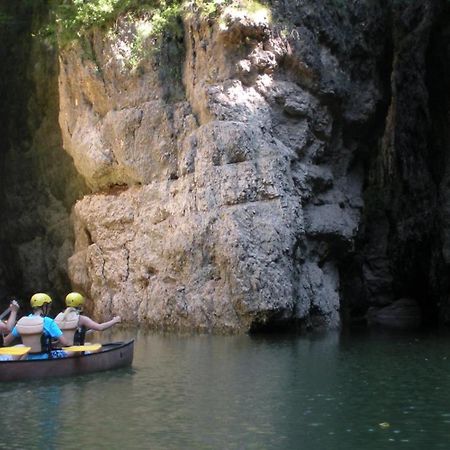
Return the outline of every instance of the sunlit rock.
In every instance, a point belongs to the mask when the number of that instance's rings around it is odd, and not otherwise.
[[[73,156],[77,168],[95,192],[76,203],[74,210],[76,241],[74,254],[69,260],[69,273],[75,287],[95,299],[94,315],[105,317],[115,312],[127,322],[146,324],[154,328],[193,329],[208,331],[243,331],[267,327],[277,323],[298,323],[305,327],[337,328],[340,324],[340,287],[338,259],[351,249],[358,229],[361,201],[361,177],[351,164],[352,154],[344,148],[339,132],[332,133],[335,119],[319,91],[337,81],[308,82],[331,68],[349,84],[348,74],[325,49],[315,55],[317,68],[297,48],[300,31],[284,37],[272,25],[268,14],[251,15],[242,9],[226,9],[214,23],[193,13],[184,22],[186,52],[183,67],[183,100],[163,97],[164,88],[151,59],[143,63],[138,73],[127,71],[117,53],[117,41],[94,34],[96,65],[83,61],[76,46],[61,55],[60,120],[66,150]],[[118,32],[117,36],[126,44],[126,35]],[[341,152],[342,156],[336,163],[334,153]],[[122,21],[119,27],[133,27]],[[123,186],[111,192],[113,185]],[[298,73],[303,65],[304,75]]]

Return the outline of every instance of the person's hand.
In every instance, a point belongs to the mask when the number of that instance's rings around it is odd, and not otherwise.
[[[121,322],[121,318],[120,316],[116,316],[114,318],[113,316],[113,320],[116,322],[114,323],[119,323]]]
[[[18,311],[20,307],[17,301],[15,300],[14,300],[10,303],[9,307],[11,311],[15,311],[16,312]]]

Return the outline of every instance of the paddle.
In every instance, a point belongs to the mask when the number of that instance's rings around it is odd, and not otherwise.
[[[0,347],[0,355],[11,355],[22,356],[28,353],[31,349],[31,347],[21,346],[14,346],[12,347]]]
[[[9,312],[10,314],[11,309],[9,306],[4,312],[0,314],[0,320],[1,320],[7,315],[8,315]],[[16,306],[19,306],[16,300],[11,301],[16,304],[18,305]]]
[[[76,346],[76,345],[67,347],[63,347],[61,348],[65,351],[76,352],[90,351],[92,352],[100,350],[102,346],[102,344],[98,343],[97,344],[93,344],[83,345]]]
[[[1,314],[0,315],[0,320],[1,320],[10,312],[10,308],[9,307]]]

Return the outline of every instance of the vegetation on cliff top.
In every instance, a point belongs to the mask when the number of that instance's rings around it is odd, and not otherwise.
[[[135,71],[151,53],[161,60],[180,60],[184,52],[184,37],[183,16],[190,13],[195,12],[204,17],[212,18],[217,17],[224,8],[231,7],[233,11],[244,10],[253,15],[263,7],[258,0],[88,0],[50,0],[50,12],[49,23],[39,31],[39,36],[52,40],[63,48],[68,46],[76,41],[80,41],[86,57],[95,61],[96,57],[90,38],[91,32],[95,29],[103,29],[106,37],[113,40],[121,39],[120,32],[121,24],[129,23],[128,37],[121,47],[126,49],[125,54],[121,56],[126,68]]]
[[[52,20],[41,35],[58,36],[58,43],[63,47],[74,41],[84,37],[94,28],[108,28],[113,25],[119,16],[129,14],[148,16],[151,20],[153,33],[160,33],[163,28],[171,23],[176,16],[178,16],[181,3],[179,0],[94,0],[87,2],[80,0],[60,0],[53,3],[51,10]]]
[[[91,0],[87,2],[83,0],[54,0],[51,7],[52,21],[46,28],[43,34],[52,35],[58,35],[60,45],[64,46],[75,40],[80,39],[95,27],[100,28],[109,28],[120,16],[129,15],[146,17],[148,24],[147,30],[155,36],[165,31],[176,32],[179,25],[181,16],[189,10],[198,10],[203,16],[214,17],[223,8],[231,4],[251,12],[258,10],[262,4],[256,0]]]

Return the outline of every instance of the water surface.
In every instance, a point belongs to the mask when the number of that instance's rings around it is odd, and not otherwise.
[[[450,440],[450,336],[373,334],[341,335],[333,333],[319,336],[178,336],[129,332],[119,335],[114,338],[136,337],[135,358],[132,368],[79,377],[22,383],[3,383],[0,387],[1,423],[0,448],[37,449],[315,449],[448,449]]]

